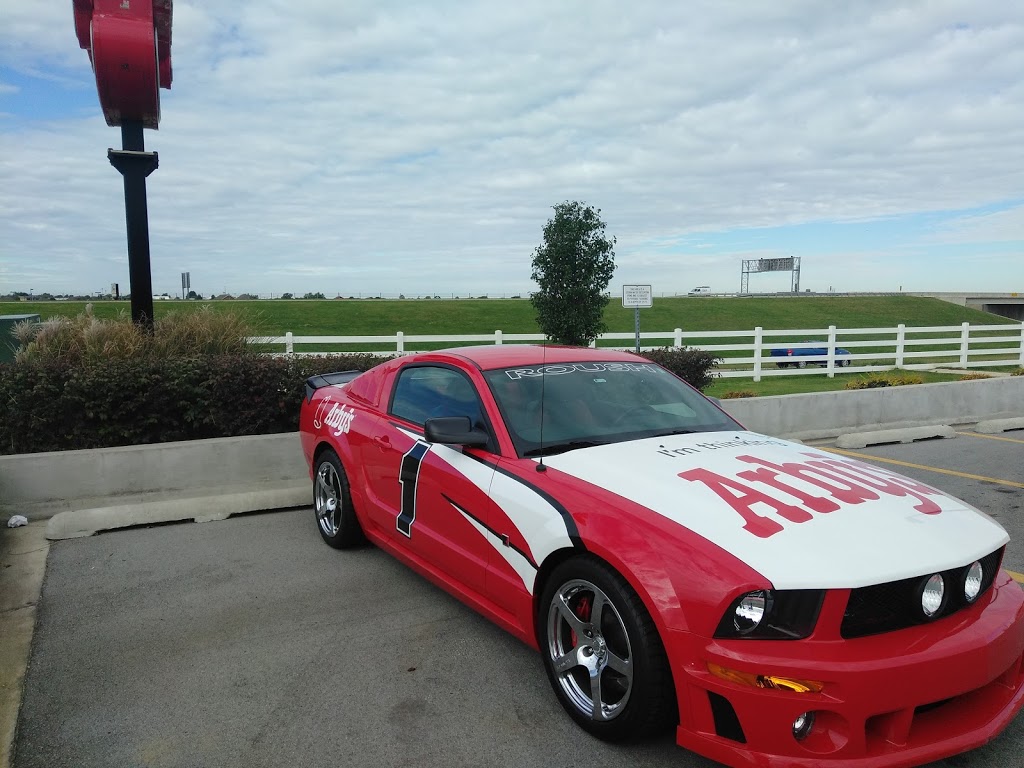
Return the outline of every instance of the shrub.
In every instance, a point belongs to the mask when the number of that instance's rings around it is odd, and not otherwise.
[[[959,381],[964,381],[981,380],[991,378],[987,375],[982,373],[970,373],[960,376]]]
[[[295,431],[307,376],[342,369],[365,370],[386,359],[367,354],[349,356],[277,357],[246,354],[183,358],[137,358],[83,359],[74,365],[51,359],[0,364],[0,453],[27,453]]]
[[[1017,369],[1011,373],[1011,376],[1024,376],[1024,367],[1022,367]]]
[[[685,347],[665,347],[665,348],[643,352],[642,356],[662,366],[686,381],[697,390],[704,390],[718,375],[712,371],[720,359],[711,353],[703,350]]]
[[[912,374],[876,373],[849,382],[845,385],[845,389],[851,390],[922,384],[924,381],[921,376]]]
[[[745,390],[739,390],[735,391],[730,391],[723,393],[720,397],[720,399],[734,399],[756,397],[758,396],[756,392]]]
[[[196,311],[171,313],[156,320],[152,334],[134,323],[123,310],[115,319],[105,320],[94,317],[89,310],[73,318],[57,316],[41,323],[24,322],[15,326],[14,335],[20,346],[16,356],[18,362],[42,362],[51,361],[72,364],[85,360],[112,359],[158,359],[212,355],[241,355],[256,351],[247,339],[252,336],[255,318],[236,312],[216,312],[207,305]]]

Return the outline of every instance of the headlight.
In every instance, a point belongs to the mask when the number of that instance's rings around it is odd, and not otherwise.
[[[759,590],[744,595],[734,609],[733,626],[739,634],[744,635],[757,628],[763,619],[770,605],[770,597],[768,591]]]
[[[920,603],[923,616],[927,619],[932,619],[940,613],[945,603],[945,581],[942,574],[934,574],[924,580],[919,588]]]
[[[727,609],[715,633],[716,638],[787,639],[798,639],[806,637],[813,631],[824,596],[823,590],[788,590],[782,591],[761,589],[745,593],[733,600]]]
[[[982,591],[984,575],[984,571],[981,563],[976,561],[968,569],[964,578],[964,599],[969,604],[974,602]]]

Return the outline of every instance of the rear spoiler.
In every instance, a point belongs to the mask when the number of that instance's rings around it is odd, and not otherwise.
[[[310,402],[315,391],[323,387],[346,384],[354,379],[362,373],[362,371],[354,370],[349,370],[312,376],[307,379],[305,385],[305,394],[307,402]]]

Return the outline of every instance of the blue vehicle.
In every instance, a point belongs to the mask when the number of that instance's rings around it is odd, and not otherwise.
[[[820,347],[772,348],[769,353],[773,357],[787,358],[785,361],[781,360],[777,361],[777,367],[782,368],[792,367],[805,368],[808,364],[807,360],[797,359],[802,357],[819,356],[828,356],[827,346]],[[851,354],[849,350],[837,347],[835,350],[837,367],[848,367],[851,363],[851,359],[837,359],[841,356],[847,356]],[[827,366],[827,360],[809,362],[822,366]],[[824,344],[824,342],[813,340],[808,340],[803,343],[814,344]]]

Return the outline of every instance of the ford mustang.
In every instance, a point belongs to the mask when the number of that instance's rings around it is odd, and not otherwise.
[[[316,524],[326,544],[341,549],[371,541],[540,652],[552,689],[572,721],[607,741],[641,737],[674,725],[678,745],[732,766],[909,766],[965,751],[996,737],[1024,702],[1024,593],[1000,567],[1008,536],[992,518],[939,490],[882,468],[746,430],[710,400],[658,365],[630,353],[578,348],[499,345],[419,353],[394,359],[364,373],[337,373],[309,378],[300,421],[302,447],[310,469]]]

